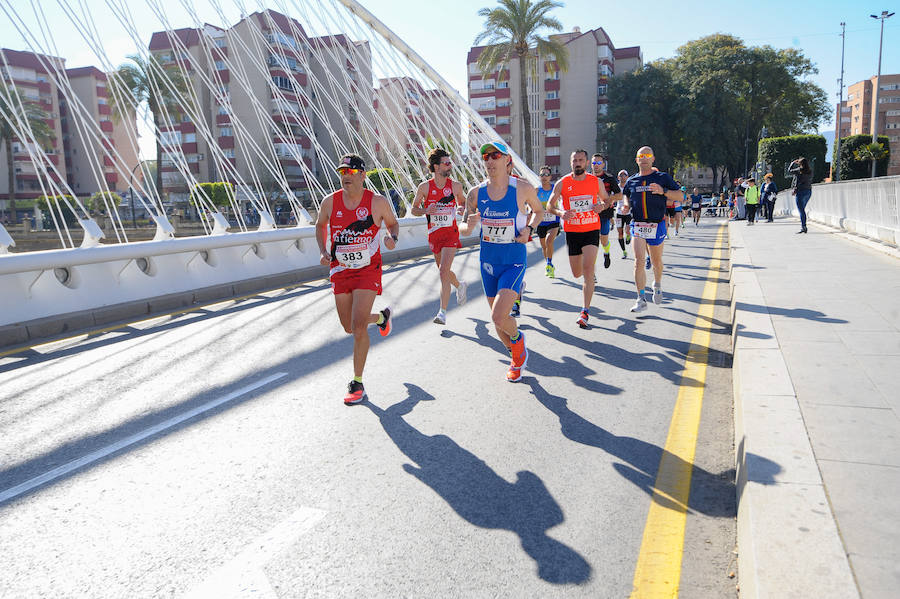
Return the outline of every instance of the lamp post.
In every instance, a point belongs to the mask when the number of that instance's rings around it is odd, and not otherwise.
[[[131,212],[132,228],[135,229],[136,227],[135,211],[134,202],[134,197],[133,180],[135,171],[141,164],[140,160],[132,170],[129,181],[129,188],[130,206]]]
[[[878,63],[875,90],[873,102],[872,133],[872,144],[877,143],[877,128],[878,106],[878,101],[880,82],[880,76],[882,52],[884,21],[894,15],[894,12],[882,11],[881,15],[870,15],[870,17],[881,21],[881,29],[879,46]],[[877,161],[873,159],[871,177],[876,178],[876,165]]]
[[[841,22],[842,32],[840,35],[842,39],[841,76],[839,80],[839,95],[836,137],[835,142],[836,146],[834,162],[834,181],[840,181],[840,161],[841,133],[843,113],[843,90],[845,43],[845,22]]]

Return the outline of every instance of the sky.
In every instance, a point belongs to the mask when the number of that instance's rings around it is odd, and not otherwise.
[[[885,0],[851,2],[832,0],[787,3],[771,0],[728,2],[704,0],[688,3],[665,0],[645,0],[638,5],[580,0],[570,0],[552,13],[568,32],[577,26],[583,31],[603,27],[616,47],[641,46],[645,62],[673,56],[681,44],[714,33],[728,33],[742,38],[747,45],[770,45],[776,48],[796,47],[820,69],[811,79],[827,92],[830,101],[836,105],[841,61],[840,22],[846,22],[845,86],[875,75],[878,61],[879,22],[868,15],[892,9]],[[485,21],[477,15],[479,8],[497,6],[488,0],[455,0],[451,2],[420,2],[410,11],[409,4],[395,0],[361,0],[364,6],[398,35],[466,97],[466,54]],[[93,64],[97,61],[57,6],[79,4],[88,6],[106,52],[117,65],[135,48],[132,39],[125,35],[103,0],[64,0],[40,2],[33,0],[0,0],[0,46],[18,49],[27,48],[13,21],[5,13],[9,6],[34,30],[33,6],[42,6],[49,28],[44,47],[55,47],[58,56],[66,57],[69,68]],[[885,21],[881,73],[900,73],[900,13]],[[153,31],[160,29],[159,20],[143,2],[134,0],[108,0],[116,4],[127,3],[142,28],[137,33],[146,43]],[[193,24],[183,9],[184,0],[167,0],[165,13],[173,29]],[[249,12],[257,9],[259,0],[221,0],[217,2],[235,22],[242,4]],[[193,0],[197,6],[206,8],[200,17],[221,26],[221,18],[209,11],[207,0]],[[276,9],[281,5],[290,7],[295,0],[267,0],[266,4]],[[819,131],[834,131],[833,123],[822,122]]]

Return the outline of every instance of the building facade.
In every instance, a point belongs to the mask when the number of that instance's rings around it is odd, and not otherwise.
[[[891,155],[888,167],[888,175],[900,175],[900,74],[882,74],[880,80],[876,77],[860,81],[848,87],[847,99],[836,107],[836,134],[842,138],[852,135],[872,135],[872,122],[877,111],[877,135],[883,135],[888,137],[891,149]],[[873,103],[877,84],[878,90],[878,100],[877,105]]]
[[[602,128],[598,127],[598,118],[606,114],[608,105],[607,88],[609,77],[636,70],[642,66],[641,47],[615,48],[605,30],[599,28],[583,33],[576,27],[572,32],[550,36],[555,40],[562,42],[568,50],[568,70],[562,73],[554,62],[539,58],[534,69],[527,73],[527,99],[531,117],[533,152],[530,162],[533,166],[549,165],[555,174],[567,171],[568,155],[573,149],[584,148],[590,153],[606,151]],[[516,151],[524,153],[524,133],[522,129],[522,101],[519,86],[520,61],[516,59],[500,65],[493,73],[483,74],[476,63],[485,46],[471,47],[467,57],[469,102]]]

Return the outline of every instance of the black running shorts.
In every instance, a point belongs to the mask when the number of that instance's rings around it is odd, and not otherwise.
[[[581,255],[583,247],[589,245],[600,247],[600,229],[594,230],[579,232],[566,232],[566,241],[568,249],[568,255],[571,256]]]

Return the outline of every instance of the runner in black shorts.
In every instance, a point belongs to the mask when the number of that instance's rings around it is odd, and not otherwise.
[[[618,234],[618,241],[623,253],[622,259],[627,258],[627,251],[625,246],[631,242],[630,225],[632,218],[630,211],[630,207],[624,197],[616,201],[616,226]],[[628,173],[623,169],[618,172],[617,177],[619,183],[619,187],[623,189],[628,177]]]

